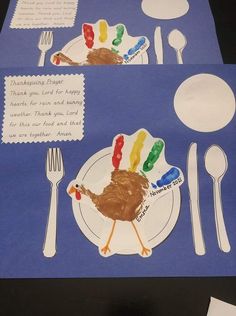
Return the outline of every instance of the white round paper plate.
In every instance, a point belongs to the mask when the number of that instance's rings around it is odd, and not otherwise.
[[[174,97],[174,108],[177,115],[182,122],[191,129],[201,132],[211,132],[219,130],[225,127],[232,119],[235,113],[235,99],[233,91],[225,81],[215,75],[209,74],[198,74],[189,78],[182,83],[177,90]]]
[[[135,223],[145,232],[146,238],[152,248],[156,246],[165,240],[174,228],[178,218],[180,210],[180,190],[177,188],[156,200],[148,209],[141,221],[136,220]],[[106,218],[101,215],[96,209],[86,204],[77,202],[72,198],[72,208],[77,224],[85,236],[94,244],[98,246],[102,236],[102,232]],[[102,150],[90,157],[80,170],[76,178],[77,181],[84,184],[98,181],[103,178],[107,171],[107,167],[111,159],[112,148],[110,147]],[[117,221],[116,228],[116,235],[112,239],[122,237],[125,241],[124,249],[120,249],[119,254],[133,254],[137,253],[137,243],[132,226],[129,222]]]
[[[189,4],[187,0],[143,0],[142,3],[142,9],[145,14],[153,18],[166,20],[178,18],[184,15],[188,12],[189,8]]]

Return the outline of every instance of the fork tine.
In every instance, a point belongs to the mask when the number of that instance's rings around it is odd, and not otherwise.
[[[61,171],[63,167],[62,155],[61,154],[60,148],[49,148],[47,154],[47,166],[49,171]]]
[[[46,158],[46,175],[49,181],[52,182],[59,183],[64,176],[65,171],[64,168],[63,161],[63,157],[60,148],[48,148]]]
[[[54,171],[55,171],[55,163],[54,152],[54,148],[50,148],[48,149],[47,158],[47,164],[48,170],[49,172]]]
[[[58,170],[58,161],[57,148],[51,148],[51,170],[56,171]]]
[[[39,44],[41,44],[42,45],[44,41],[45,36],[45,32],[43,31],[42,31],[39,38]]]
[[[52,171],[57,171],[57,148],[52,148],[51,151],[51,165]]]
[[[51,165],[52,163],[51,164],[52,158],[51,160],[52,152],[52,148],[49,148],[47,152],[47,156],[46,163],[47,171],[51,171],[52,169]]]
[[[59,160],[60,158],[59,162],[60,170],[62,170],[64,168],[63,163],[61,151],[59,148]]]
[[[49,45],[50,45],[52,41],[53,37],[53,35],[52,31],[46,31],[44,37],[44,43],[42,44]]]
[[[56,148],[55,151],[56,152],[55,155],[55,169],[59,171],[61,171],[62,160],[61,155],[60,148]]]
[[[39,44],[42,45],[48,45],[52,44],[53,40],[53,32],[51,31],[42,31],[39,38]]]
[[[48,36],[48,44],[51,44],[53,41],[53,32],[51,31],[47,32],[49,33]]]
[[[57,155],[57,150],[56,148],[52,148],[51,151],[51,170],[53,171],[57,171],[57,158],[56,153]]]
[[[49,32],[46,31],[45,34],[44,43],[45,45],[49,44]]]

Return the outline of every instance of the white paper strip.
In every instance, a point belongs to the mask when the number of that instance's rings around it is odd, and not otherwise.
[[[235,316],[236,314],[236,306],[230,304],[222,301],[215,298],[211,297],[211,299],[207,316]]]

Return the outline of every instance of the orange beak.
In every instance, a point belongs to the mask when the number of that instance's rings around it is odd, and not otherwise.
[[[68,192],[70,195],[77,192],[77,189],[73,186],[72,185]]]
[[[79,190],[80,189],[78,189],[73,186],[72,185],[68,192],[70,195],[75,193],[75,196],[77,200],[80,200],[81,198],[81,194]]]

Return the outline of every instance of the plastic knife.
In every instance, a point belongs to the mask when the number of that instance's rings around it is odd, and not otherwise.
[[[161,31],[161,27],[159,26],[157,27],[156,28],[154,34],[154,44],[156,56],[157,64],[163,64],[163,44]]]
[[[197,161],[197,143],[191,143],[189,148],[187,160],[187,173],[190,203],[190,207],[192,226],[193,239],[194,243],[195,251],[197,255],[204,255],[206,252],[204,240],[202,230],[200,213],[199,194],[198,168]]]

